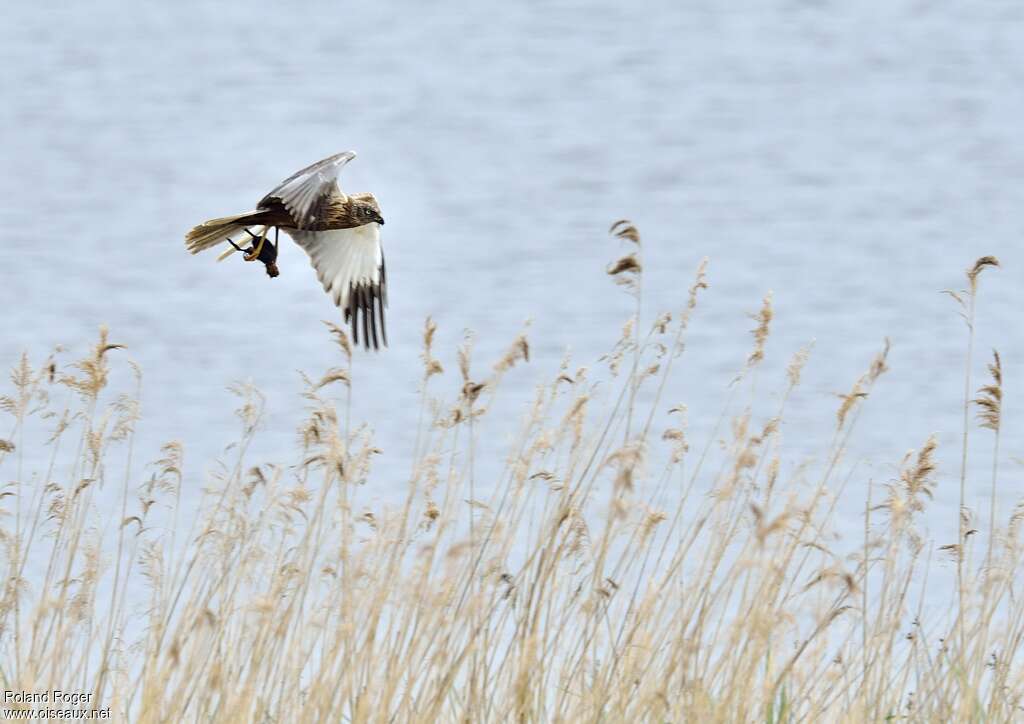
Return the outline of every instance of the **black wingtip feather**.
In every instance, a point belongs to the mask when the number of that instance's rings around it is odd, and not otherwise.
[[[351,289],[349,296],[349,306],[346,315],[350,323],[353,334],[354,344],[358,346],[359,342],[358,322],[357,289]]]
[[[372,335],[373,346],[375,350],[379,350],[380,346],[378,340],[376,320],[376,311],[375,307],[376,303],[376,290],[371,287],[369,291],[369,315],[370,327]]]
[[[362,313],[362,320],[364,339],[364,346],[368,351],[370,348],[369,327],[368,314],[368,303],[367,299],[368,287],[362,286],[360,292],[360,306]]]
[[[387,294],[386,271],[385,263],[382,256],[380,267],[380,284],[377,290],[377,299],[379,314],[381,333],[384,346],[387,346],[387,338],[385,326],[385,314],[384,310],[387,304]]]

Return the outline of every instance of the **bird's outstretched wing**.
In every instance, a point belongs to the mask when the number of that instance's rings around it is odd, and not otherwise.
[[[357,227],[322,231],[285,230],[297,243],[306,251],[321,283],[336,305],[343,310],[346,321],[350,322],[355,343],[359,343],[361,325],[364,346],[379,348],[379,340],[387,345],[384,317],[387,298],[385,263],[380,238],[380,227],[376,222]]]
[[[345,151],[317,162],[297,172],[285,180],[265,196],[259,203],[258,207],[264,207],[272,203],[272,199],[279,199],[292,216],[298,228],[307,228],[316,221],[322,201],[335,194],[345,197],[337,183],[337,177],[341,168],[357,155],[352,151]]]

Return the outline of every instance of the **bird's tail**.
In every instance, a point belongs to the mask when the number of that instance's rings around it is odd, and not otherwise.
[[[212,247],[241,232],[247,227],[261,224],[263,217],[267,215],[265,210],[254,210],[231,216],[213,219],[203,222],[189,231],[185,238],[186,248],[190,253],[195,254]]]

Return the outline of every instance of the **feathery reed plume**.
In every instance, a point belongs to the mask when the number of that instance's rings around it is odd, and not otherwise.
[[[64,375],[59,379],[61,383],[79,393],[83,398],[95,400],[99,393],[107,384],[109,372],[106,355],[110,351],[124,348],[124,345],[108,343],[108,330],[106,326],[101,326],[99,333],[99,339],[93,349],[92,354],[74,363],[73,367],[82,372],[84,376],[78,377],[70,374]]]
[[[889,352],[891,348],[891,343],[889,338],[885,337],[883,343],[883,348],[872,360],[871,364],[866,374],[866,383],[873,384],[883,374],[889,370],[887,362]]]
[[[514,366],[520,359],[524,362],[529,362],[530,354],[530,349],[528,340],[524,331],[518,335],[509,348],[499,361],[494,366],[495,374],[502,375]]]
[[[0,397],[0,409],[17,418],[24,417],[27,413],[34,391],[33,373],[26,353],[21,354],[18,364],[10,371],[10,379],[18,395],[14,397],[5,395]]]
[[[685,403],[674,407],[669,410],[669,414],[678,414],[680,418],[680,422],[679,427],[670,427],[663,432],[662,439],[667,441],[671,441],[672,447],[671,462],[674,464],[681,462],[686,453],[689,451],[689,445],[686,434],[687,420],[687,409]]]
[[[627,219],[620,219],[612,224],[609,229],[609,233],[613,234],[619,238],[628,240],[640,246],[640,236],[638,231],[632,223]]]
[[[425,321],[424,325],[423,340],[423,351],[420,356],[424,366],[424,378],[425,380],[436,374],[442,374],[444,370],[441,364],[432,354],[432,346],[434,337],[437,329],[437,325],[429,315]]]
[[[837,429],[842,429],[844,425],[847,416],[855,404],[860,400],[867,398],[868,394],[862,390],[862,380],[858,379],[849,393],[837,395],[842,401],[836,413],[837,423]]]
[[[321,379],[321,380],[314,385],[314,389],[320,389],[326,386],[337,382],[341,382],[347,387],[351,385],[351,378],[346,370],[339,368],[330,368]]]
[[[929,498],[933,495],[932,490],[934,482],[932,477],[935,471],[934,454],[937,444],[936,438],[932,434],[918,453],[914,465],[904,470],[901,476],[901,481],[909,499],[915,501],[915,509],[919,510],[923,508],[918,501],[918,496],[923,495]]]
[[[936,437],[932,434],[917,453],[915,459],[912,451],[906,455],[902,464],[898,483],[888,485],[889,493],[887,501],[878,508],[885,508],[895,523],[894,528],[902,534],[906,529],[908,520],[911,516],[924,510],[924,498],[932,499],[935,484],[934,477],[935,470],[934,453],[937,447]]]
[[[622,257],[610,265],[607,271],[609,275],[615,276],[630,272],[636,273],[643,270],[634,253],[629,255]]]
[[[457,360],[458,366],[463,382],[468,382],[470,378],[469,372],[471,355],[474,339],[473,335],[467,331],[464,336],[463,343],[458,346],[457,353]]]
[[[757,322],[756,328],[751,331],[755,341],[755,346],[747,361],[747,367],[752,368],[763,360],[765,344],[768,338],[770,325],[773,318],[772,299],[772,292],[768,291],[763,299],[762,306],[758,313],[750,316]]]
[[[634,488],[634,480],[638,466],[642,463],[644,455],[644,449],[641,444],[633,443],[624,446],[610,455],[605,462],[606,467],[617,466],[617,473],[615,481],[615,490],[619,493],[631,492]]]
[[[971,400],[979,409],[978,416],[981,427],[997,432],[1000,428],[1002,399],[1002,375],[1001,360],[997,350],[993,350],[993,360],[988,367],[992,382],[978,389],[979,396]]]
[[[992,267],[996,268],[1000,267],[1000,263],[996,257],[989,255],[977,259],[972,268],[967,271],[967,277],[969,281],[970,289],[970,293],[973,294],[977,291],[977,281],[980,274],[986,267]]]
[[[687,302],[681,316],[675,341],[673,358],[681,355],[685,347],[685,334],[693,312],[697,305],[698,295],[700,291],[708,289],[706,275],[708,263],[708,258],[704,256],[699,265],[694,280],[688,291]]]
[[[873,358],[868,370],[857,380],[849,393],[838,395],[842,401],[837,413],[837,430],[842,429],[849,413],[858,402],[868,398],[868,393],[865,388],[874,384],[881,375],[888,371],[887,359],[890,348],[890,340],[886,337],[881,351]]]
[[[607,267],[607,274],[615,278],[615,282],[634,293],[639,295],[639,278],[642,271],[642,266],[638,252],[632,252],[623,256]],[[609,232],[620,239],[627,240],[640,247],[641,243],[639,232],[633,224],[627,220],[623,219],[616,222],[610,227]]]
[[[787,366],[786,372],[790,387],[794,388],[798,386],[800,382],[803,369],[808,361],[814,342],[813,341],[796,352]]]
[[[686,308],[687,312],[691,311],[696,307],[698,292],[709,288],[706,279],[706,273],[709,259],[705,256],[699,264],[694,281],[689,289]]]
[[[352,348],[347,334],[345,330],[334,323],[327,320],[322,320],[323,324],[327,327],[331,334],[335,339],[335,341],[345,356],[346,361],[351,363],[352,355]]]

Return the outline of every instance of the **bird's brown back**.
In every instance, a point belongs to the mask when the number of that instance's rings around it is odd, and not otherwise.
[[[323,196],[314,205],[310,216],[316,219],[303,228],[312,231],[321,231],[357,227],[367,223],[355,216],[353,202],[357,197],[368,196],[373,197],[369,194],[360,194],[355,197],[340,197],[336,195]],[[278,197],[267,197],[262,202],[260,223],[285,229],[299,228],[292,215]]]

